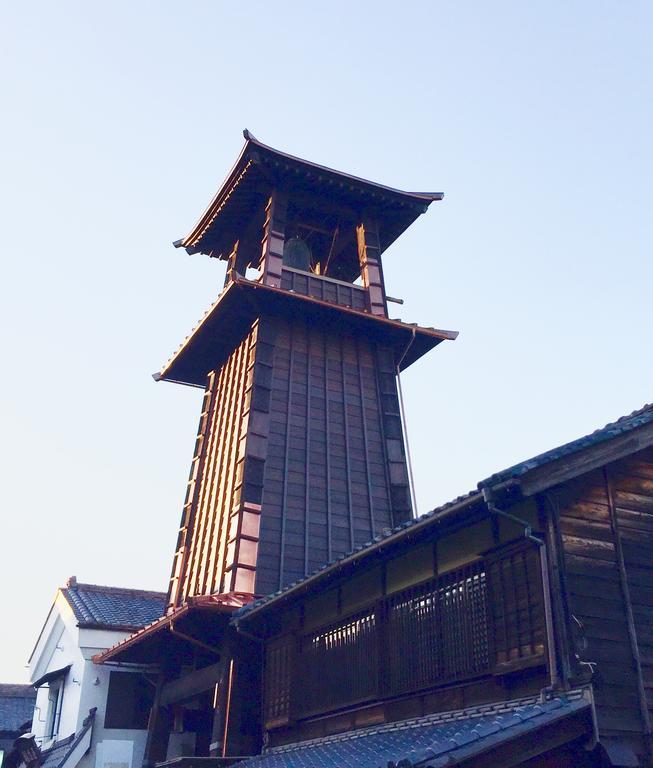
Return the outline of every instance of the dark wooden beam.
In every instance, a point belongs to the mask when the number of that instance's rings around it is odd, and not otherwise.
[[[217,663],[189,673],[184,676],[165,683],[162,688],[159,701],[161,706],[167,706],[171,704],[186,700],[213,688],[220,679],[225,663],[221,661]]]

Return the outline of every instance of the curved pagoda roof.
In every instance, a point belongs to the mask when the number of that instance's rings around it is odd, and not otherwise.
[[[286,189],[317,205],[324,205],[350,212],[352,216],[358,216],[364,210],[372,212],[379,217],[382,250],[384,250],[424,212],[432,202],[443,198],[443,193],[407,192],[373,182],[313,163],[277,150],[258,141],[249,131],[244,130],[245,144],[232,169],[205,211],[188,235],[173,244],[177,247],[184,247],[189,254],[200,253],[219,258],[227,257],[236,239],[263,210],[273,189],[279,187]]]

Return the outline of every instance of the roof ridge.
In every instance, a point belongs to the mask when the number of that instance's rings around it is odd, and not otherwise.
[[[596,432],[600,431],[605,428],[611,426],[611,424],[621,423],[630,419],[643,415],[649,411],[653,410],[653,401],[652,403],[648,403],[636,410],[627,415],[622,416],[617,419],[613,422],[608,424],[603,427],[594,431]]]
[[[478,483],[479,489],[495,485],[520,476],[546,463],[594,446],[608,440],[646,425],[653,421],[653,403],[649,403],[634,411],[618,418],[591,432],[529,457],[489,476]]]
[[[78,582],[73,585],[61,587],[61,591],[73,591],[82,589],[91,592],[102,592],[106,594],[127,594],[135,596],[145,596],[160,597],[165,599],[167,593],[151,590],[135,588],[110,586]]]

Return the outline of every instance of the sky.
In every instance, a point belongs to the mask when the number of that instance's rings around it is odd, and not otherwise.
[[[402,375],[419,513],[468,491],[491,473],[588,432],[653,400],[650,180],[653,176],[651,4],[646,2],[386,2],[258,2],[115,0],[110,3],[35,0],[2,4],[0,12],[0,210],[3,220],[1,296],[0,595],[0,682],[25,682],[27,661],[57,588],[73,573],[82,582],[166,590],[201,403],[201,391],[151,380],[218,294],[223,281],[222,263],[171,247],[191,229],[241,150],[243,129],[281,150],[397,188],[446,193],[384,255],[387,292],[406,301],[392,313],[409,322],[461,331],[457,341],[443,343]]]

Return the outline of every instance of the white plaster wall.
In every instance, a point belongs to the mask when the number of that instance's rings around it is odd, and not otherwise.
[[[61,596],[58,596],[52,611],[29,663],[30,680],[34,681],[48,673],[72,665],[65,679],[60,721],[56,739],[64,738],[76,732],[77,726],[85,661],[77,642],[78,630],[70,609]],[[48,707],[48,686],[38,688],[32,730],[42,748],[47,748],[51,741],[46,738],[46,731]],[[61,605],[62,600],[66,605]]]
[[[83,649],[88,658],[79,712],[85,712],[84,718],[91,707],[97,707],[91,749],[79,764],[80,768],[104,768],[105,763],[125,762],[121,759],[112,759],[118,755],[124,755],[126,749],[117,742],[129,742],[133,744],[131,752],[131,764],[125,768],[140,768],[143,760],[147,730],[107,729],[104,725],[110,672],[125,673],[118,669],[94,664],[90,658],[102,648],[87,648]],[[138,671],[130,668],[124,671]]]
[[[147,732],[142,730],[104,729],[104,722],[110,673],[117,669],[93,663],[92,657],[128,636],[127,632],[80,628],[68,603],[61,593],[58,594],[28,664],[31,682],[50,672],[72,664],[65,681],[60,723],[57,739],[61,739],[79,731],[92,708],[97,708],[90,750],[79,763],[80,768],[104,768],[109,764],[118,764],[114,768],[140,768],[143,758]],[[52,740],[45,740],[45,734],[48,705],[48,690],[46,686],[38,690],[32,730],[42,748],[48,748]]]

